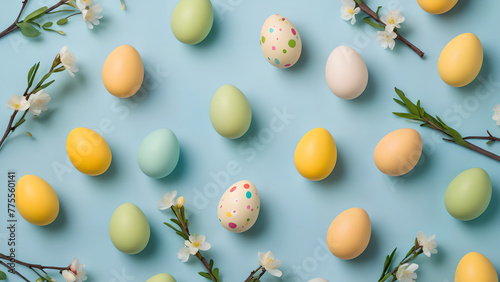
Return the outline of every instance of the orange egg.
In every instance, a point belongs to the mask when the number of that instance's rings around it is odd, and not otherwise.
[[[365,210],[361,208],[351,208],[338,215],[332,222],[327,232],[327,245],[332,254],[341,259],[348,260],[353,259],[362,254],[368,245],[371,237],[371,224],[369,216]]]
[[[378,169],[385,174],[392,176],[398,176],[403,175],[411,171],[417,164],[422,153],[422,148],[423,146],[420,134],[414,129],[405,128],[403,129],[399,129],[391,132],[382,138],[377,145],[374,151],[374,161]]]
[[[498,276],[494,266],[488,258],[481,254],[476,252],[471,252],[464,256],[460,261],[456,269],[455,276],[455,282],[498,282]]]
[[[133,47],[129,45],[122,45],[112,51],[104,63],[102,70],[102,78],[104,85],[110,94],[120,98],[127,98],[135,94],[140,88],[143,82],[144,76],[144,69],[142,60],[137,50]]]
[[[35,225],[42,226],[50,224],[57,218],[59,211],[59,202],[57,194],[49,184],[43,179],[34,175],[25,175],[19,179],[16,185],[15,198],[16,207],[20,215],[27,221]]]

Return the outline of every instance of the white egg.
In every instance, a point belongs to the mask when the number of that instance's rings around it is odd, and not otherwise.
[[[308,281],[309,282],[329,282],[328,280],[321,278],[315,278]]]
[[[218,218],[223,227],[232,232],[239,233],[246,231],[254,225],[258,217],[260,209],[260,198],[257,190],[254,184],[247,180],[242,180],[230,186],[224,193],[219,201],[218,210]]]
[[[273,14],[264,23],[261,32],[260,45],[266,60],[273,65],[280,68],[288,68],[294,65],[298,60],[301,54],[302,48],[302,43],[301,38],[295,26],[290,20],[283,16],[278,14]]]
[[[365,62],[358,52],[347,46],[339,46],[332,51],[327,61],[325,73],[328,87],[334,94],[340,98],[348,100],[356,98],[362,94],[366,88],[368,81],[368,71]]]

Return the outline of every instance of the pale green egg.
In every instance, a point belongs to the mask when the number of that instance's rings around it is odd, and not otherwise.
[[[250,105],[244,94],[237,88],[231,85],[224,85],[219,88],[213,97],[210,106],[210,119],[215,130],[223,137],[231,139],[235,139],[244,135],[250,127],[252,116]]]
[[[490,178],[487,172],[480,168],[472,168],[461,173],[452,180],[447,189],[445,195],[445,206],[450,215],[451,215],[457,219],[464,221],[472,220],[480,216],[487,208],[490,202],[492,194],[492,186]]]
[[[180,147],[177,138],[173,132],[168,129],[163,128],[152,132],[143,139],[138,150],[137,157],[139,166],[143,173],[150,177],[159,179],[167,176],[174,170],[178,162],[180,154]]]
[[[147,219],[143,212],[136,205],[129,203],[125,203],[118,207],[112,215],[109,226],[109,232],[111,240],[115,247],[120,251],[127,254],[136,254],[142,251],[148,244],[150,237],[150,227]]]
[[[166,273],[160,273],[148,279],[146,282],[176,282],[176,280],[170,275]]]
[[[214,18],[213,6],[209,0],[180,0],[180,1],[175,8],[172,14],[171,21],[171,28],[174,35],[180,42],[187,44],[198,44],[206,38],[210,32],[213,24]]]

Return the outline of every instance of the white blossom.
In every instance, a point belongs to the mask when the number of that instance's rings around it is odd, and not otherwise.
[[[395,39],[397,36],[397,35],[394,31],[390,31],[384,30],[386,31],[378,31],[375,36],[376,41],[386,50],[388,46],[392,51],[394,49],[395,43]]]
[[[438,253],[437,246],[437,242],[435,238],[435,235],[428,237],[421,231],[419,231],[416,236],[418,243],[422,248],[423,252],[428,258],[432,255],[430,254],[436,254]]]
[[[277,268],[281,267],[281,261],[276,259],[271,251],[269,251],[265,253],[260,252],[258,253],[259,259],[259,265],[266,269],[267,272],[272,275],[278,277],[282,277],[282,272]]]
[[[83,19],[86,22],[89,29],[93,29],[93,25],[99,25],[100,23],[99,18],[100,20],[103,16],[101,14],[103,10],[102,6],[99,4],[95,4],[97,5],[93,5],[82,11]]]
[[[46,111],[48,108],[48,103],[50,102],[51,98],[49,94],[42,90],[41,90],[36,93],[31,95],[28,100],[29,104],[30,104],[29,108],[29,112],[34,115],[37,116],[41,114],[41,112]]]
[[[77,66],[76,65],[76,58],[74,54],[75,53],[70,52],[67,45],[61,49],[59,55],[61,63],[72,77],[74,77],[74,72],[78,72],[79,70]]]
[[[205,241],[205,235],[201,235],[197,236],[196,234],[188,237],[190,239],[185,241],[185,246],[189,249],[191,254],[194,255],[199,251],[207,251],[211,248],[211,244]]]
[[[11,96],[8,101],[6,105],[8,109],[20,111],[25,111],[29,108],[30,104],[29,103],[25,98],[24,96],[21,96],[17,94]]]
[[[164,195],[158,203],[158,207],[160,210],[164,210],[168,209],[174,205],[175,201],[175,197],[177,196],[177,192],[175,189],[174,191],[165,193]]]
[[[397,280],[401,282],[414,282],[416,278],[417,280],[417,274],[414,272],[418,269],[418,265],[414,263],[410,264],[406,263],[399,267],[397,272],[396,275]]]
[[[388,31],[392,31],[396,28],[400,28],[401,26],[400,24],[404,22],[405,21],[405,17],[403,17],[398,9],[394,9],[389,11],[379,19],[386,24],[386,30]]]
[[[341,14],[341,18],[346,21],[351,20],[351,24],[355,24],[356,20],[355,15],[359,13],[360,12],[360,8],[355,6],[357,5],[356,4],[354,0],[342,0]]]

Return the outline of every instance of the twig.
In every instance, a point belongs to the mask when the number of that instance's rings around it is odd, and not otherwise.
[[[367,5],[362,1],[356,1],[359,7],[362,11],[373,19],[380,24],[384,26],[386,26],[386,25],[374,11]],[[418,56],[422,58],[424,56],[424,52],[421,51],[421,50],[406,39],[396,30],[395,31],[395,32],[397,36],[396,38],[404,43],[415,52]]]
[[[259,267],[250,273],[250,274],[244,282],[249,282],[253,279],[255,274],[263,267],[261,266],[259,266]]]
[[[23,4],[19,13],[15,21],[10,26],[0,33],[0,38],[18,29],[17,23],[19,23],[20,18],[29,0],[23,0]],[[60,0],[59,2],[52,6],[48,8],[45,12],[46,15],[55,9],[68,2],[68,0]]]
[[[24,280],[28,282],[30,282],[30,281],[16,270],[8,265],[2,261],[0,261],[0,264],[4,266],[10,270],[10,271],[19,276]]]

